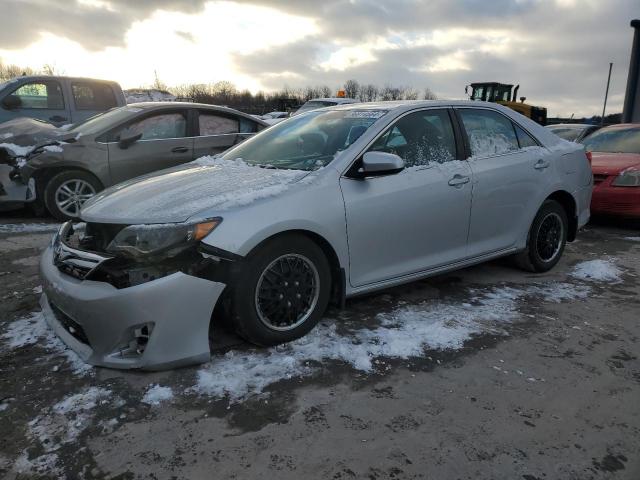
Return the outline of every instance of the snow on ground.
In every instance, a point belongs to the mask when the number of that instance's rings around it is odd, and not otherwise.
[[[89,387],[78,393],[69,395],[39,415],[28,423],[28,434],[31,439],[39,444],[39,449],[45,453],[30,460],[27,451],[14,463],[14,469],[20,473],[27,473],[52,474],[58,471],[57,465],[58,459],[57,451],[65,445],[76,441],[85,430],[90,426],[95,415],[94,409],[99,405],[110,405],[116,408],[124,404],[120,398],[113,398],[112,391],[98,387]]]
[[[56,223],[18,223],[14,224],[11,223],[7,224],[0,224],[0,234],[9,233],[27,233],[50,232],[54,232],[60,228],[60,224]]]
[[[580,263],[575,266],[571,274],[573,277],[587,281],[592,281],[614,283],[621,281],[622,270],[616,266],[615,262],[611,259],[598,259],[594,260],[586,261]]]
[[[39,344],[45,348],[51,355],[64,357],[72,372],[77,375],[84,375],[92,372],[93,367],[85,362],[72,350],[67,347],[55,334],[48,326],[42,312],[33,312],[29,316],[17,319],[9,323],[4,333],[0,333],[0,341],[1,339],[7,348],[14,349],[32,345]]]
[[[163,402],[165,402],[173,399],[173,390],[171,390],[171,387],[164,387],[160,385],[156,384],[150,386],[142,398],[142,403],[146,403],[150,405],[159,405]]]
[[[632,236],[628,237],[624,237],[625,240],[633,241],[636,242],[640,242],[640,237],[637,237]]]
[[[464,343],[475,335],[484,333],[507,335],[505,327],[522,317],[517,308],[518,300],[527,296],[538,296],[547,301],[557,302],[587,297],[589,287],[561,283],[523,288],[502,287],[480,292],[467,303],[456,301],[432,301],[400,306],[391,312],[378,314],[376,318],[380,325],[375,328],[354,328],[349,324],[341,324],[348,332],[337,332],[337,321],[325,320],[306,336],[293,342],[266,350],[232,351],[204,366],[197,372],[197,384],[187,391],[216,398],[228,397],[231,402],[237,402],[253,394],[260,394],[270,385],[280,380],[312,375],[320,369],[317,364],[328,360],[341,361],[362,372],[373,372],[380,357],[403,359],[422,356],[427,349],[460,349]]]

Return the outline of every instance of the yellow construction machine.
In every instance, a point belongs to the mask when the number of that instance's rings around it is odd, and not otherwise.
[[[469,87],[471,87],[470,99],[473,100],[493,102],[506,106],[537,122],[542,125],[545,125],[547,121],[547,109],[544,107],[534,106],[524,103],[527,97],[520,97],[520,102],[517,101],[517,94],[519,89],[519,85],[514,86],[510,84],[504,84],[496,82],[480,82],[476,83],[472,83],[465,88],[465,93],[469,95]]]

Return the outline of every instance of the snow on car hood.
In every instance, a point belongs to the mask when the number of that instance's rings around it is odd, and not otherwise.
[[[290,185],[308,174],[308,171],[268,169],[249,165],[239,160],[224,160],[211,157],[205,157],[182,166],[137,178],[121,183],[102,192],[84,205],[81,215],[83,220],[91,222],[132,224],[182,222],[202,211],[211,209],[220,212],[234,208],[248,205],[258,200],[280,194],[288,189]]]

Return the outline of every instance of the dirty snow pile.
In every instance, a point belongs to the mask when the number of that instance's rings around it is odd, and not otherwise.
[[[163,402],[172,400],[174,395],[172,389],[169,387],[161,386],[156,384],[149,387],[141,401],[144,403],[151,405],[158,405]]]
[[[7,233],[26,233],[49,232],[54,232],[60,228],[60,224],[56,223],[20,223],[16,224],[0,224],[0,234]]]
[[[587,281],[601,282],[616,283],[621,281],[622,270],[610,259],[599,259],[595,260],[585,261],[576,265],[572,271],[571,275],[576,278]]]
[[[52,355],[64,357],[72,372],[77,375],[84,375],[91,372],[93,367],[85,362],[74,352],[63,343],[48,326],[42,312],[33,312],[28,316],[10,322],[4,333],[0,334],[0,339],[5,344],[5,348],[15,349],[37,344],[41,345]],[[0,344],[0,351],[2,348],[2,344]]]
[[[505,327],[522,317],[517,308],[517,301],[527,296],[538,296],[553,302],[587,297],[589,287],[564,284],[519,288],[503,287],[477,293],[468,303],[433,301],[412,305],[402,305],[389,313],[380,313],[375,317],[379,325],[371,329],[358,324],[341,323],[341,327],[348,331],[338,331],[338,322],[330,320],[322,322],[306,336],[293,342],[263,351],[230,352],[198,370],[197,384],[189,391],[218,398],[228,397],[233,402],[241,400],[252,394],[261,393],[266,387],[280,380],[312,375],[320,369],[318,365],[327,360],[341,361],[360,371],[369,373],[375,369],[379,358],[405,359],[422,356],[427,349],[458,350],[473,336],[485,333],[507,336]]]
[[[28,423],[28,434],[33,440],[38,442],[43,454],[30,460],[28,452],[23,453],[15,463],[14,468],[18,473],[47,474],[62,478],[61,469],[57,466],[58,458],[57,451],[65,445],[76,441],[84,431],[90,426],[95,414],[94,409],[101,404],[116,409],[125,403],[119,398],[113,398],[112,391],[99,387],[89,387],[79,393],[70,395],[39,415]]]

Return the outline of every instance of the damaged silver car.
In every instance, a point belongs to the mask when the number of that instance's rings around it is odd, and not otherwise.
[[[340,305],[347,298],[508,255],[529,271],[546,272],[558,262],[566,244],[588,220],[592,178],[585,150],[578,144],[565,142],[532,121],[500,105],[477,102],[428,102],[424,101],[345,105],[301,114],[272,127],[217,157],[206,157],[180,167],[121,183],[96,195],[82,209],[79,223],[64,223],[40,259],[44,293],[40,301],[48,323],[67,344],[91,364],[122,368],[158,369],[208,360],[211,325],[224,317],[247,341],[268,347],[304,336],[320,319],[330,301]]]

